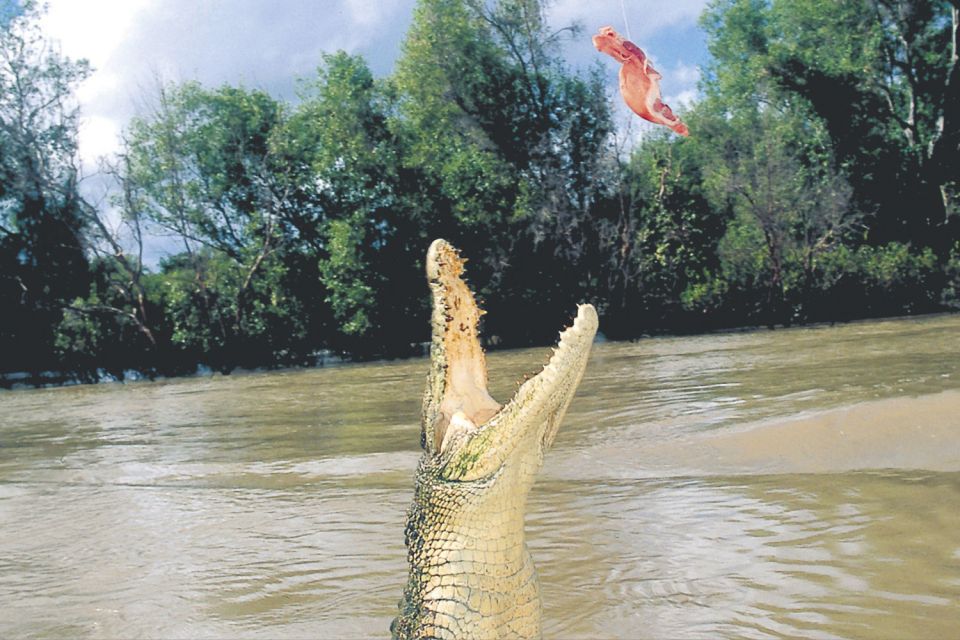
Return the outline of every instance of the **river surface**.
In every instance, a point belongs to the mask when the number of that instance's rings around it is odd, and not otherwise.
[[[820,327],[596,344],[590,365],[530,499],[526,529],[543,587],[546,638],[960,638],[960,315]],[[319,369],[0,393],[0,638],[365,638],[386,636],[405,580],[404,522],[418,456],[419,404],[427,363],[426,359]],[[489,357],[493,394],[503,401],[524,374],[538,370],[549,350],[497,352]]]

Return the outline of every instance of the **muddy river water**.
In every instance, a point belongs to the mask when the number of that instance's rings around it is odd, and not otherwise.
[[[596,344],[590,365],[529,502],[527,534],[543,587],[546,638],[960,638],[960,315],[820,327]],[[318,369],[0,393],[0,638],[384,638],[405,581],[404,521],[417,460],[419,399],[428,362],[417,360]],[[547,348],[495,353],[489,359],[494,395],[501,400],[514,391],[517,380],[546,361]]]

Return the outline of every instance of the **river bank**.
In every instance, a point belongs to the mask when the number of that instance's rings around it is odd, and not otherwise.
[[[416,359],[429,355],[429,341],[410,345],[409,355],[397,358],[361,359],[327,350],[313,354],[313,364],[293,367],[282,365],[249,369],[237,368],[227,371],[218,371],[205,364],[199,364],[193,373],[169,374],[131,369],[114,373],[100,368],[92,374],[82,375],[53,371],[0,373],[0,390],[19,390],[88,384],[121,383],[223,375],[241,375],[258,372],[306,369],[374,362],[387,362],[411,358]],[[745,326],[719,329],[697,333],[684,332],[648,334],[624,341],[631,342],[658,337],[688,337],[771,331],[784,331],[879,322],[894,322],[915,318],[932,318],[960,316],[960,312],[943,312],[922,315],[898,316],[775,326]],[[500,349],[497,339],[484,341],[484,347],[487,351],[494,352]],[[602,323],[597,340],[606,341]],[[553,345],[529,345],[521,348],[534,348]]]

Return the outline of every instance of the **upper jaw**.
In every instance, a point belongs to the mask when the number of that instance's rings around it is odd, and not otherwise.
[[[539,457],[549,447],[583,374],[598,322],[596,310],[590,304],[580,305],[573,325],[564,330],[551,359],[538,374],[525,382],[506,405],[501,406],[487,392],[487,374],[484,354],[479,342],[477,327],[482,311],[477,307],[472,293],[461,277],[465,262],[451,245],[443,240],[435,240],[428,251],[426,270],[433,298],[431,368],[423,405],[423,445],[441,462],[443,475],[450,480],[468,481],[491,476],[517,450],[526,447]]]

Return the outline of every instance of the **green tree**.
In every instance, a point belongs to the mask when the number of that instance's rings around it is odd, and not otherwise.
[[[84,249],[84,213],[86,205],[79,196],[76,148],[77,110],[73,96],[74,87],[90,72],[85,61],[74,62],[60,55],[43,37],[38,26],[39,13],[33,4],[27,4],[21,13],[0,26],[0,307],[0,370],[38,370],[58,367],[54,328],[58,324],[65,306],[88,289],[88,267]]]
[[[270,139],[284,118],[281,105],[262,92],[229,87],[209,91],[192,82],[176,87],[160,87],[154,112],[131,122],[121,165],[126,218],[143,220],[175,238],[182,248],[182,259],[165,271],[182,275],[184,261],[192,266],[191,284],[186,286],[182,277],[176,278],[175,295],[168,296],[166,310],[176,318],[172,338],[177,346],[198,350],[212,364],[226,370],[238,364],[256,363],[275,347],[267,338],[264,327],[278,324],[282,335],[294,340],[304,335],[300,321],[275,304],[284,292],[270,291],[265,282],[281,283],[286,268],[283,258],[290,232],[282,215],[292,207],[287,201],[289,182],[282,179],[283,170],[275,165]],[[181,303],[186,299],[197,309],[185,309]]]
[[[835,145],[838,160],[849,169],[857,208],[876,214],[870,230],[877,241],[910,240],[947,250],[949,234],[940,231],[955,210],[956,170],[960,156],[960,74],[958,66],[958,6],[957,0],[852,0],[846,3],[829,0],[716,0],[703,17],[713,58],[707,80],[714,93],[743,102],[801,105],[823,121]]]
[[[325,56],[316,79],[304,83],[299,105],[286,125],[283,147],[295,163],[304,163],[311,205],[293,213],[296,227],[315,240],[308,250],[315,261],[334,321],[326,340],[334,347],[361,355],[403,351],[422,336],[427,314],[423,297],[414,295],[422,286],[422,256],[427,243],[425,216],[430,209],[417,199],[419,173],[402,165],[402,146],[389,121],[396,101],[389,85],[375,81],[364,60],[341,52]]]
[[[713,206],[704,187],[706,162],[704,145],[699,138],[679,139],[668,133],[649,138],[633,150],[623,168],[619,202],[609,210],[617,213],[616,219],[610,218],[602,240],[609,267],[605,288],[608,295],[608,331],[613,335],[629,336],[649,330],[679,329],[704,322],[703,313],[709,305],[703,284],[718,270],[717,244],[726,227],[727,210]]]
[[[431,234],[449,237],[478,259],[473,269],[481,294],[491,311],[488,331],[513,342],[549,340],[553,332],[528,319],[568,308],[577,300],[596,295],[597,235],[592,214],[611,189],[604,163],[610,151],[610,116],[599,76],[577,77],[563,67],[555,45],[561,34],[549,32],[542,2],[513,0],[490,3],[468,0],[423,0],[417,6],[394,77],[399,94],[400,129],[406,150],[404,164],[422,171],[422,199],[432,203],[434,215],[428,228]]]
[[[118,188],[112,200],[116,209],[98,209],[91,206],[85,206],[85,232],[87,253],[91,258],[92,283],[88,295],[77,297],[65,310],[64,317],[57,331],[57,346],[62,360],[72,368],[92,372],[98,365],[116,371],[126,368],[153,367],[158,345],[155,328],[161,316],[146,287],[147,272],[144,262],[144,222],[140,208],[135,203],[135,190],[122,168],[126,158],[121,158],[115,166],[102,162],[106,175],[113,177]],[[119,220],[112,220],[119,212]]]
[[[743,108],[733,118],[715,118],[702,134],[710,137],[711,157],[706,173],[708,190],[716,202],[728,204],[734,216],[719,248],[725,279],[743,292],[754,290],[766,292],[763,298],[755,300],[747,311],[769,321],[790,321],[801,301],[813,291],[817,257],[843,240],[857,225],[859,217],[851,213],[849,205],[849,186],[832,161],[831,148],[823,130],[790,114],[777,113],[775,108]]]

